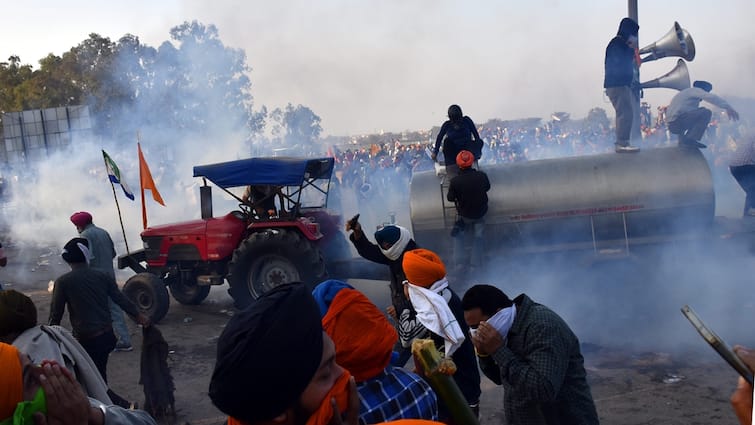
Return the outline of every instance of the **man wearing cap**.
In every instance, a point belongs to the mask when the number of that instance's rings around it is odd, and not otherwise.
[[[480,377],[473,346],[469,334],[469,328],[465,322],[460,299],[450,287],[447,279],[445,266],[436,253],[425,249],[417,249],[405,253],[403,260],[403,266],[406,277],[404,289],[417,313],[417,318],[431,333],[431,337],[438,348],[446,357],[450,357],[457,366],[457,370],[453,377],[473,412],[479,416]],[[440,402],[440,421],[449,419],[448,409]]]
[[[454,236],[454,260],[457,271],[463,271],[468,264],[471,268],[478,268],[482,266],[484,238],[485,216],[488,210],[488,198],[487,194],[491,186],[487,175],[483,172],[473,168],[474,156],[471,152],[463,150],[456,156],[456,162],[460,170],[459,174],[451,179],[447,195],[447,201],[455,203],[458,216],[455,226],[458,230]],[[468,229],[473,236],[471,254],[467,261],[467,251],[465,247],[465,238]]]
[[[502,290],[490,285],[475,285],[466,292],[462,300],[465,321],[474,330],[472,338],[478,357],[480,368],[487,377],[504,388],[504,410],[507,424],[543,424],[547,425],[566,424],[582,425],[599,424],[598,417],[587,380],[579,341],[566,323],[554,312],[545,306],[535,303],[526,294],[521,294],[512,301]]]
[[[739,120],[739,114],[723,98],[711,93],[712,84],[706,81],[694,81],[692,87],[682,90],[673,97],[666,111],[669,132],[678,135],[679,146],[703,148],[707,146],[699,142],[704,134],[709,124],[712,114],[711,110],[699,106],[701,101],[705,101],[725,110],[729,118],[733,120]]]
[[[394,364],[402,367],[411,357],[410,349],[412,340],[426,335],[427,331],[416,319],[416,314],[404,293],[402,285],[405,277],[402,267],[403,255],[408,251],[418,248],[408,229],[397,225],[385,225],[374,233],[376,244],[371,243],[367,238],[358,221],[353,222],[349,221],[346,225],[346,231],[352,231],[350,239],[360,256],[370,261],[388,266],[391,274],[390,281],[391,305],[388,309],[388,313],[395,321],[399,337],[399,341],[396,348],[399,355]]]
[[[81,237],[88,239],[91,257],[89,263],[90,268],[100,271],[115,279],[115,274],[113,266],[113,260],[116,255],[113,242],[108,232],[101,228],[94,225],[92,215],[84,211],[73,213],[70,219],[75,226]],[[117,337],[117,341],[115,351],[132,351],[133,349],[128,328],[124,318],[123,310],[115,303],[109,299],[108,304],[111,314],[113,325],[113,329]]]
[[[436,420],[438,415],[437,398],[430,386],[418,375],[390,365],[392,350],[398,338],[397,332],[384,315],[367,297],[346,283],[336,280],[328,280],[321,283],[314,289],[313,294],[320,310],[323,329],[334,342],[336,351],[336,362],[353,375],[360,398],[360,409],[359,418],[364,423],[375,423],[400,419],[421,419]]]
[[[73,334],[88,353],[105,381],[107,383],[107,363],[109,354],[115,348],[116,338],[113,331],[111,315],[108,306],[108,298],[112,300],[126,311],[138,323],[144,326],[149,326],[149,319],[137,309],[133,303],[121,293],[112,277],[88,266],[88,240],[83,238],[73,238],[64,246],[62,257],[71,267],[71,271],[55,279],[48,325],[60,325],[67,304]]]
[[[64,425],[155,425],[155,421],[146,411],[126,409],[106,404],[86,396],[70,371],[53,361],[47,360],[34,364],[26,353],[9,344],[0,343],[0,364],[2,368],[0,375],[0,422],[15,425],[29,425],[42,423]]]

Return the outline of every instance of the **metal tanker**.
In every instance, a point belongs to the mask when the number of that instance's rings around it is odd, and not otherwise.
[[[585,156],[538,160],[516,163],[484,166],[482,170],[488,175],[491,186],[485,232],[486,250],[489,254],[584,250],[594,253],[626,253],[640,245],[696,237],[712,227],[715,211],[715,198],[711,172],[703,155],[698,149],[667,147],[626,154],[611,153]],[[421,246],[450,255],[451,245],[450,233],[456,214],[454,206],[446,200],[447,182],[433,171],[414,174],[410,186],[410,211],[414,237]]]

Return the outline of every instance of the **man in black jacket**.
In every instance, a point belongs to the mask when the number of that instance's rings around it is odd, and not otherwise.
[[[639,109],[639,87],[634,88],[635,72],[637,68],[635,50],[637,46],[639,24],[630,18],[624,18],[620,23],[618,33],[608,44],[605,55],[605,72],[604,85],[605,91],[615,110],[616,116],[616,152],[637,152],[639,148],[630,146],[629,144],[635,113],[635,109]]]
[[[456,156],[456,162],[460,170],[459,174],[451,179],[447,196],[447,200],[456,204],[457,211],[459,218],[457,225],[458,231],[454,237],[454,259],[457,272],[462,271],[467,265],[465,246],[465,237],[468,229],[474,236],[473,243],[468,266],[475,268],[482,266],[483,248],[484,241],[483,236],[485,224],[484,217],[488,209],[488,200],[487,193],[490,189],[490,181],[484,172],[472,168],[475,158],[471,152],[463,150]]]
[[[469,150],[473,152],[478,160],[481,156],[483,142],[472,119],[468,116],[464,115],[459,105],[453,104],[448,109],[448,120],[444,122],[436,138],[436,141],[431,156],[432,160],[435,161],[442,145],[442,149],[446,170],[446,174],[450,177],[458,174],[458,170],[455,164],[455,158],[461,150]]]
[[[427,331],[416,318],[416,313],[404,293],[402,282],[406,279],[402,266],[403,257],[406,252],[418,248],[408,229],[395,225],[384,226],[374,233],[376,245],[369,241],[363,231],[360,222],[350,220],[346,225],[346,232],[351,231],[350,239],[360,256],[370,261],[388,266],[391,274],[390,288],[391,298],[391,304],[388,308],[388,314],[395,322],[399,338],[396,349],[400,356],[392,364],[396,366],[403,366],[411,356],[411,340],[425,336]]]
[[[148,327],[151,321],[118,289],[115,279],[100,271],[90,268],[88,264],[89,252],[87,238],[73,238],[64,246],[62,257],[71,267],[71,271],[62,275],[55,280],[50,310],[48,325],[60,325],[67,305],[73,334],[91,358],[103,378],[107,383],[107,361],[116,344],[116,338],[113,331],[108,299],[112,299],[118,305],[138,323]]]

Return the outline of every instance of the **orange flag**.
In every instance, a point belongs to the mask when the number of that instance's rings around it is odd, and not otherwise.
[[[144,193],[145,189],[149,189],[152,194],[153,200],[165,207],[165,204],[156,186],[147,163],[141,150],[140,143],[137,143],[138,151],[140,174],[140,180],[142,209],[143,226],[146,230],[147,224],[146,207]]]

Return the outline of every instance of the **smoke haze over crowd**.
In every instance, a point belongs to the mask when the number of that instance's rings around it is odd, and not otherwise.
[[[604,49],[627,11],[627,2],[616,0],[607,2],[540,0],[526,3],[426,1],[403,2],[395,0],[380,2],[329,0],[313,3],[301,0],[277,2],[184,1],[158,2],[136,1],[105,6],[91,1],[75,0],[65,4],[46,2],[5,4],[6,22],[0,30],[2,60],[16,53],[24,63],[35,63],[49,52],[60,55],[95,32],[115,40],[128,32],[141,38],[142,42],[156,47],[168,38],[168,29],[187,20],[216,25],[225,45],[246,51],[256,104],[276,107],[289,103],[306,105],[321,117],[324,134],[338,135],[425,128],[440,124],[449,103],[459,103],[478,123],[496,117],[548,116],[555,111],[566,111],[579,118],[596,105],[611,110],[602,88]],[[640,46],[650,44],[665,34],[676,20],[691,33],[697,48],[697,58],[689,64],[691,78],[710,80],[719,95],[755,96],[755,82],[741,76],[755,64],[755,48],[750,18],[755,15],[755,4],[747,0],[733,0],[725,3],[675,0],[663,2],[639,2]],[[676,61],[663,59],[643,65],[641,81],[651,80],[669,71]],[[674,92],[667,89],[646,90],[646,100],[655,105],[667,104]]]
[[[614,113],[602,90],[604,50],[627,11],[626,1],[565,1],[505,2],[397,1],[369,2],[360,0],[212,2],[194,0],[163,2],[135,1],[109,5],[77,0],[62,5],[48,1],[4,5],[9,18],[0,29],[0,60],[18,54],[23,63],[34,63],[50,52],[59,56],[94,32],[114,40],[129,32],[155,48],[169,38],[168,29],[187,20],[216,25],[224,45],[246,51],[255,106],[274,108],[289,102],[308,106],[322,118],[323,134],[346,134],[425,129],[442,124],[449,103],[459,103],[479,124],[490,118],[545,117],[558,110],[580,118],[596,105]],[[549,273],[548,264],[536,268],[544,273],[516,275],[505,269],[490,274],[491,282],[505,286],[510,296],[524,291],[558,311],[589,341],[611,343],[623,340],[641,341],[643,347],[670,347],[681,341],[702,346],[677,310],[688,301],[707,317],[714,313],[728,313],[730,322],[718,323],[740,331],[732,341],[744,341],[746,328],[734,318],[751,315],[753,302],[731,303],[747,286],[751,260],[744,268],[686,264],[678,259],[660,260],[644,277],[619,268],[602,274],[617,279],[588,283],[581,268],[566,276]],[[56,155],[40,164],[34,176],[22,176],[5,216],[16,239],[60,247],[76,233],[68,218],[73,211],[88,210],[94,215],[94,222],[110,231],[120,255],[126,251],[99,149],[106,149],[121,168],[132,190],[139,189],[135,147],[124,148],[106,140]],[[672,1],[640,3],[640,46],[648,45],[665,34],[676,19],[694,38],[698,56],[689,65],[691,78],[711,80],[717,95],[755,97],[755,81],[745,75],[755,64],[755,33],[750,22],[755,6],[751,0],[734,0],[725,3]],[[163,224],[199,217],[197,179],[192,178],[192,166],[249,156],[238,143],[238,128],[218,126],[214,139],[181,140],[182,149],[163,157],[153,148],[169,136],[169,129],[142,129],[145,154],[168,207],[160,207],[147,195],[150,224]],[[141,215],[138,202],[127,201],[117,189],[130,249],[140,248]],[[642,66],[642,82],[655,78],[672,69],[676,60],[662,59]],[[668,103],[674,92],[666,89],[646,90],[646,100],[655,106]],[[743,196],[727,175],[719,175],[727,189],[737,193],[726,210],[737,215]],[[219,190],[214,189],[216,217],[234,208]],[[344,216],[370,210],[352,198],[344,199]],[[371,229],[389,215],[386,209],[373,211]],[[408,225],[408,211],[399,211],[398,224]],[[378,200],[381,206],[399,204],[403,198]],[[637,286],[647,275],[654,285]],[[601,297],[600,290],[613,293],[613,299]],[[139,121],[138,114],[127,118]]]

